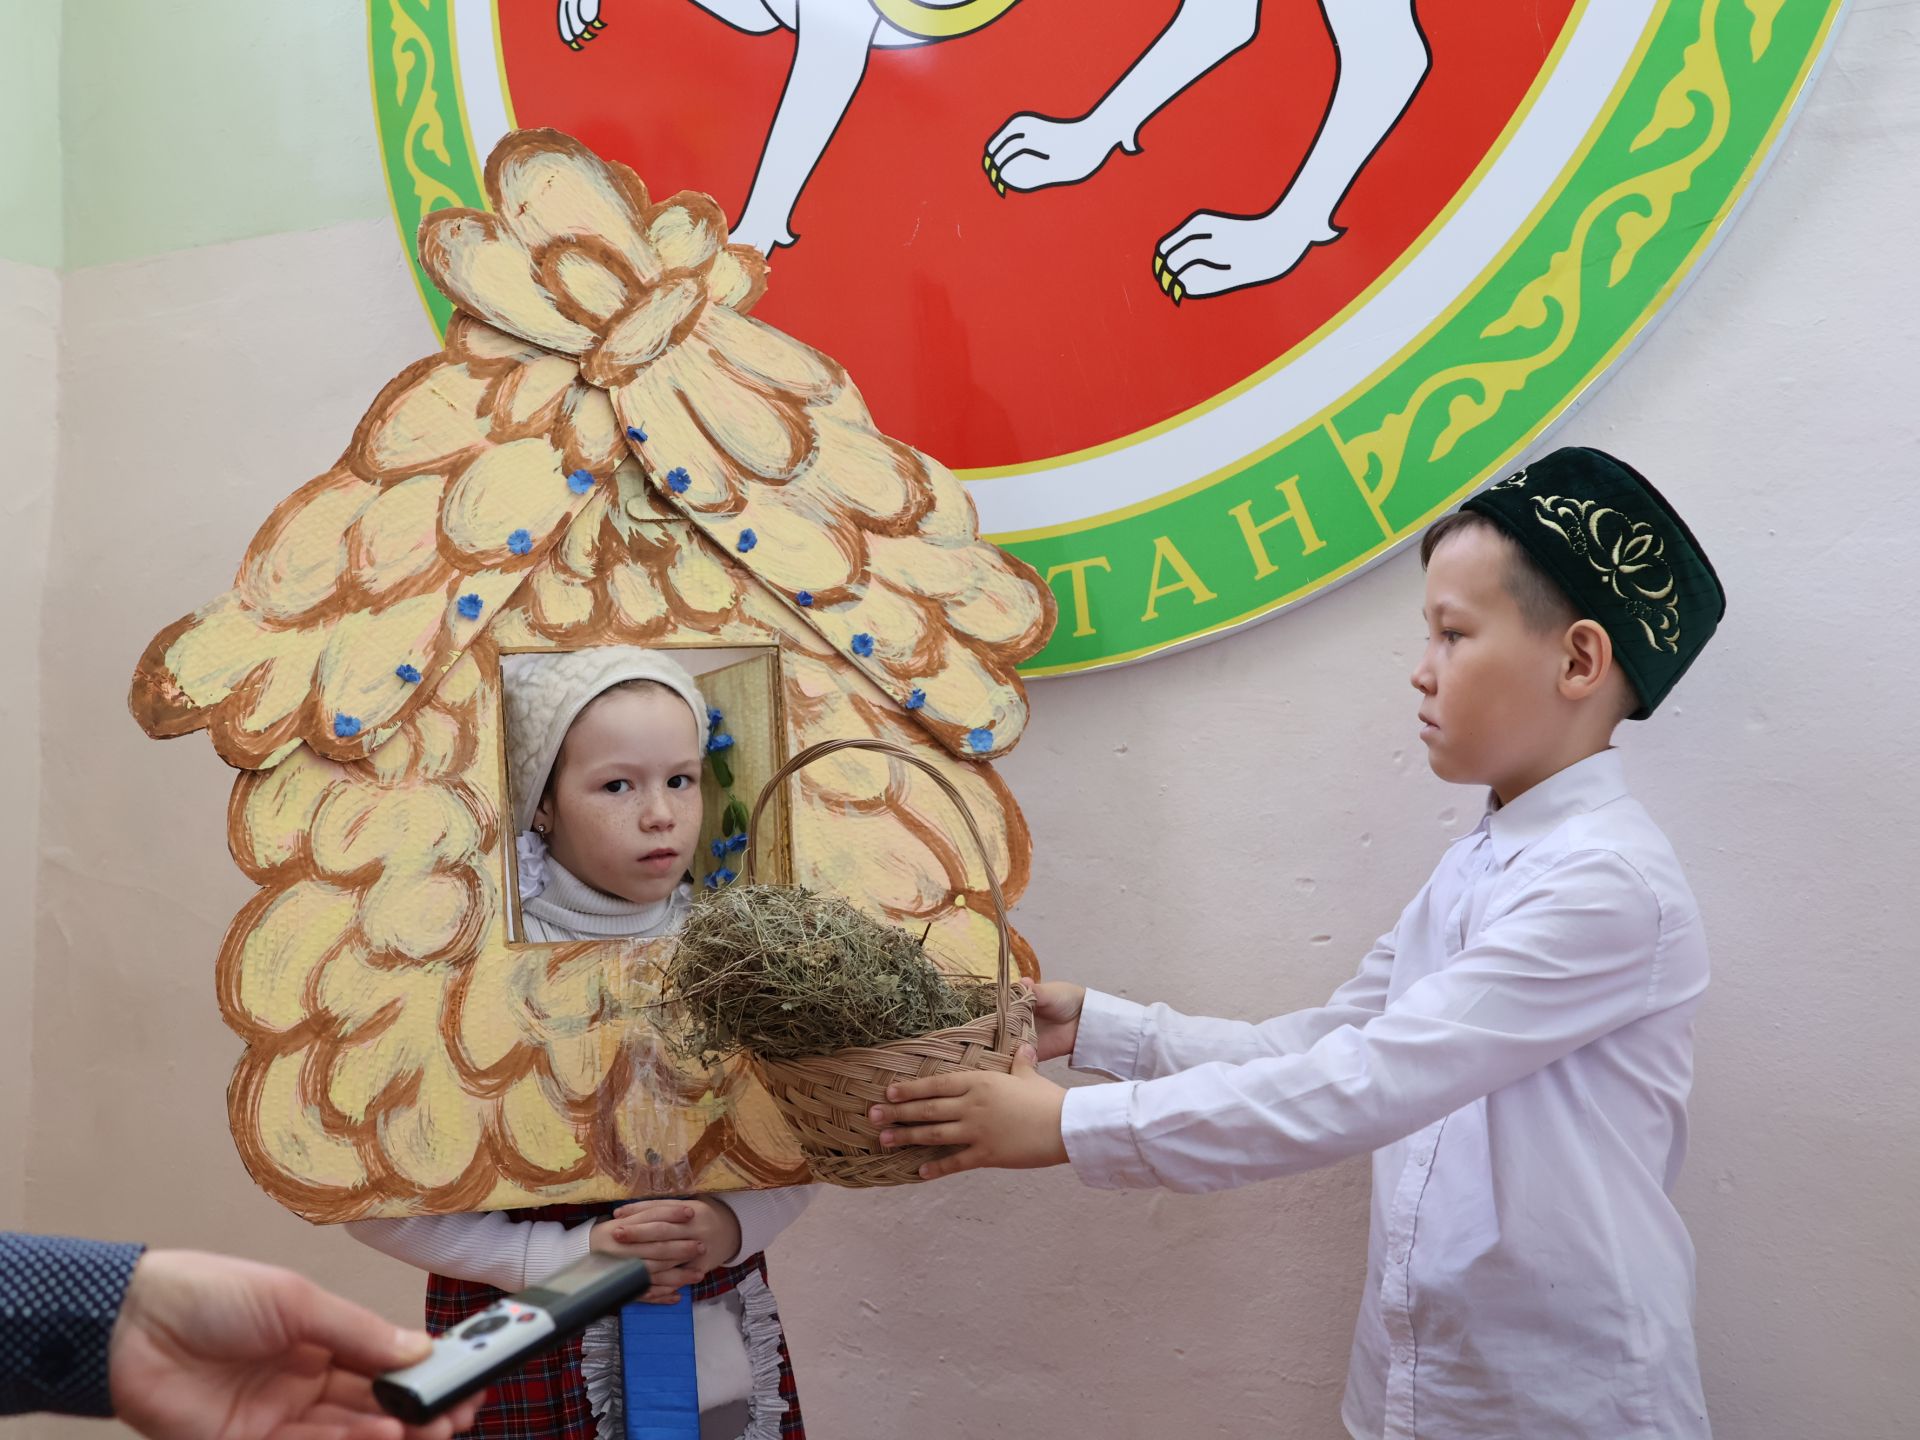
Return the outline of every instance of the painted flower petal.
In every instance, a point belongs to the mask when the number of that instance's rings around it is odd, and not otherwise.
[[[550,293],[536,280],[528,253],[496,216],[453,209],[434,212],[421,222],[419,247],[422,264],[438,288],[457,305],[504,330],[552,350],[575,355],[584,353],[596,340],[593,331],[561,315]]]
[[[644,184],[623,167],[613,167],[575,139],[551,130],[509,135],[489,158],[487,180],[499,213],[525,249],[536,251],[558,238],[598,237],[625,258],[643,284],[656,279],[664,267],[652,248],[642,237],[635,217],[650,204]]]

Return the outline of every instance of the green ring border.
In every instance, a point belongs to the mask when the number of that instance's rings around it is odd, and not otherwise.
[[[1524,230],[1434,325],[1317,417],[1214,475],[1181,483],[1157,503],[1036,533],[990,537],[1056,583],[1063,613],[1052,643],[1022,669],[1030,677],[1075,673],[1136,661],[1224,635],[1296,606],[1386,557],[1564,421],[1649,330],[1722,238],[1795,115],[1850,0],[1662,0],[1643,35],[1638,61]],[[411,234],[429,211],[451,205],[486,208],[480,158],[473,154],[455,54],[451,0],[367,0],[369,67],[378,141],[397,227],[435,333],[443,334],[452,308],[424,276]]]

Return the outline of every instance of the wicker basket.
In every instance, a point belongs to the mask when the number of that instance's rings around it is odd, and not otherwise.
[[[788,777],[819,758],[848,748],[879,752],[924,770],[956,805],[986,868],[999,933],[996,1013],[963,1025],[871,1047],[861,1047],[793,1060],[753,1059],[756,1070],[797,1137],[815,1178],[853,1189],[918,1183],[920,1165],[951,1152],[945,1147],[906,1147],[883,1151],[867,1111],[884,1100],[890,1083],[956,1070],[1010,1071],[1018,1047],[1035,1041],[1032,995],[1012,987],[1011,937],[1004,899],[979,827],[957,788],[924,760],[898,745],[876,740],[844,739],[819,743],[792,757],[768,782],[757,799],[749,823],[743,880],[754,884],[760,813]]]

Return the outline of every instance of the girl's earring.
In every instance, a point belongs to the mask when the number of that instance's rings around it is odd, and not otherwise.
[[[535,822],[532,828],[535,834],[545,836],[548,832],[548,826],[540,822]]]

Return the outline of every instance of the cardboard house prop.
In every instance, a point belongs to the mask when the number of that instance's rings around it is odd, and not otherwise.
[[[767,284],[764,258],[732,244],[714,201],[688,192],[655,203],[638,177],[551,130],[506,137],[485,171],[492,211],[439,210],[420,226],[422,262],[457,309],[442,351],[407,368],[380,391],[338,462],[282,501],[255,535],[229,591],[158,634],[138,664],[129,705],[151,736],[204,730],[238,775],[229,808],[229,849],[260,892],[234,919],[216,962],[219,1006],[245,1045],[229,1090],[230,1126],[249,1171],[282,1205],[319,1222],[794,1183],[806,1176],[791,1136],[743,1064],[688,1066],[660,1044],[651,978],[671,941],[521,945],[508,930],[515,839],[503,790],[501,655],[602,645],[759,649],[780,756],[829,737],[882,737],[935,760],[983,822],[1009,899],[1024,889],[1030,857],[1027,826],[990,763],[1016,744],[1028,713],[1016,666],[1044,646],[1056,614],[1051,592],[1030,569],[981,539],[965,488],[939,463],[878,431],[841,366],[748,314]],[[984,874],[934,785],[889,757],[848,751],[804,770],[791,788],[777,843],[782,873],[920,931],[943,962],[990,974],[996,945]]]

